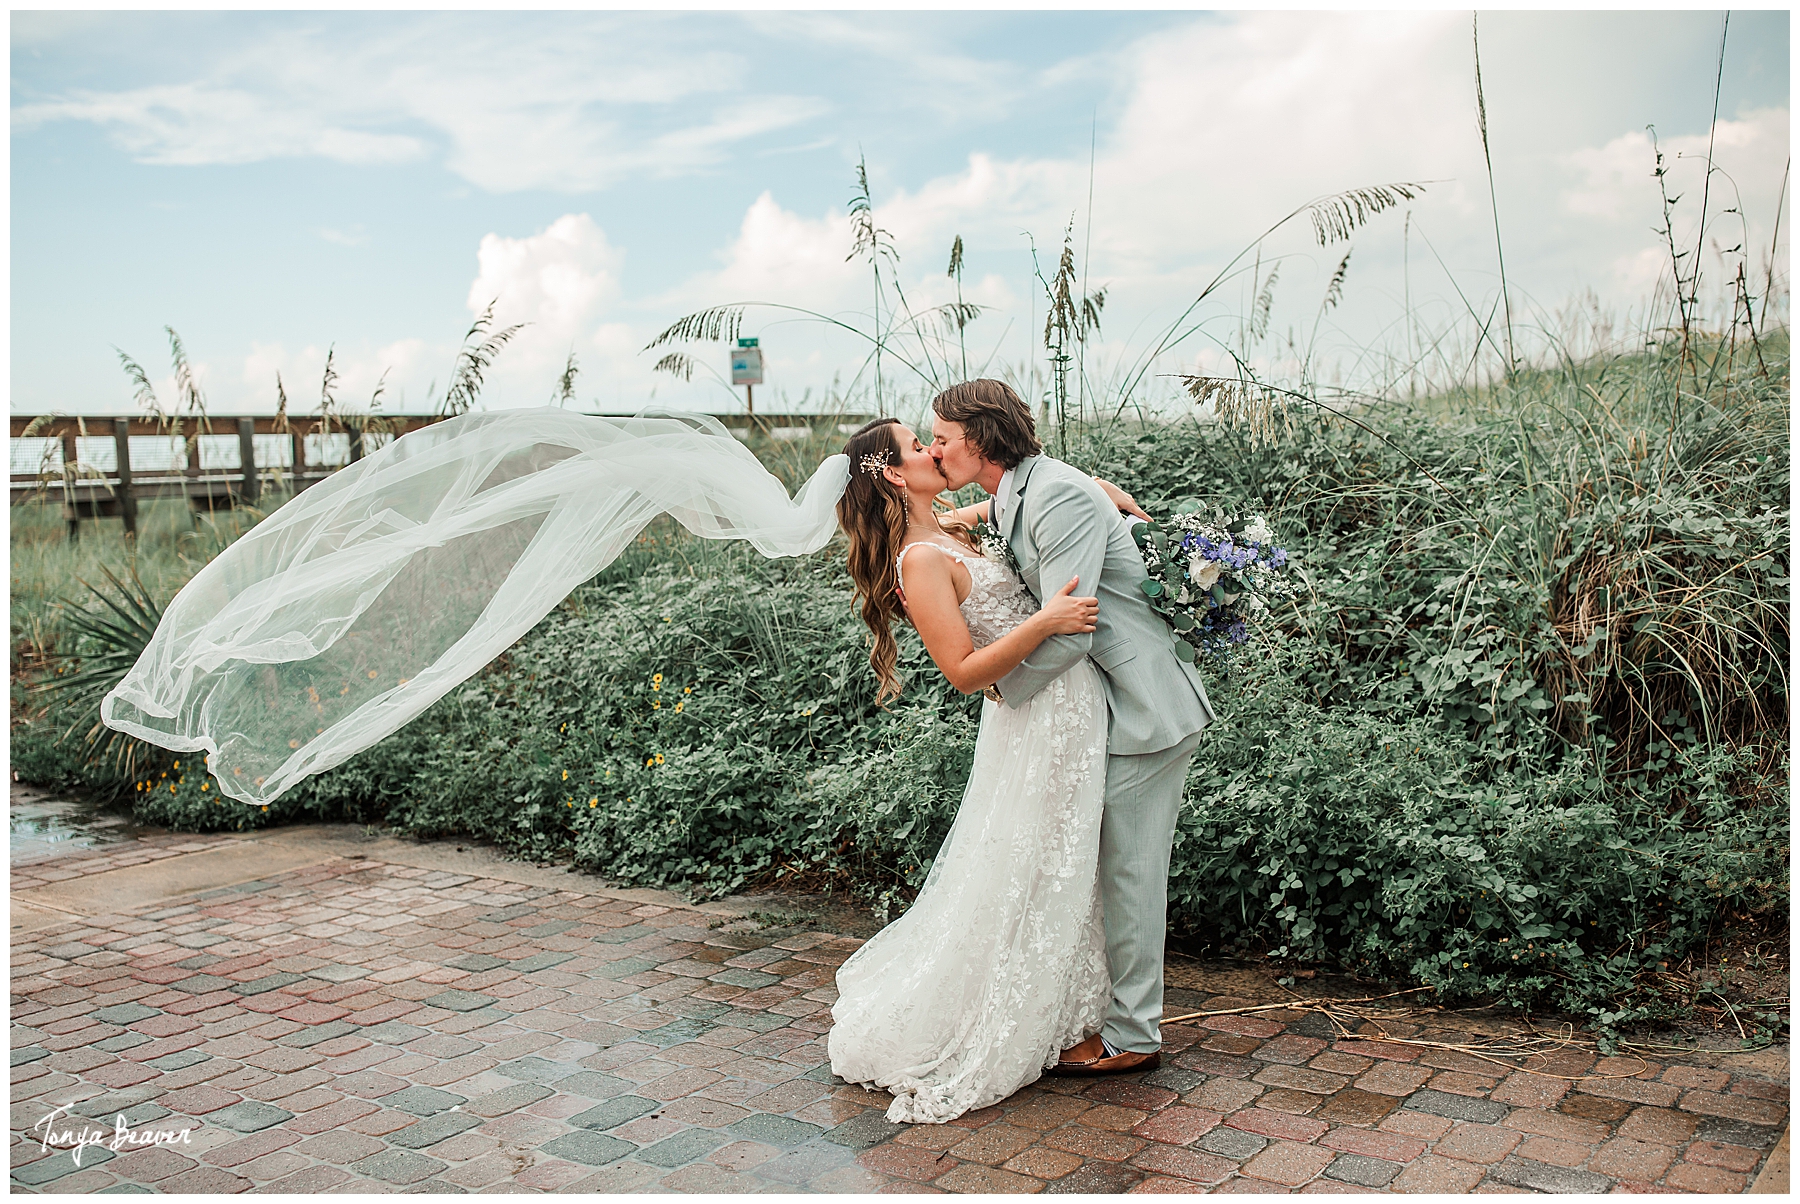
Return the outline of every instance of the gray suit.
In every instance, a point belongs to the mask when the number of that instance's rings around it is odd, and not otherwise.
[[[1021,704],[1085,656],[1102,670],[1109,710],[1108,773],[1101,833],[1099,873],[1114,997],[1102,1033],[1114,1047],[1139,1053],[1160,1049],[1167,878],[1173,833],[1186,772],[1201,732],[1215,717],[1195,668],[1176,655],[1173,632],[1148,605],[1138,585],[1148,576],[1126,523],[1090,477],[1055,459],[1035,455],[1016,465],[1007,495],[1000,498],[1000,528],[1032,593],[1041,600],[1079,575],[1077,595],[1099,597],[1098,629],[1091,634],[1051,636],[997,684],[1008,706]]]

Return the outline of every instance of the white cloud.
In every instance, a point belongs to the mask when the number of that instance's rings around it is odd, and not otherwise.
[[[483,236],[477,252],[478,274],[467,295],[468,310],[478,315],[496,298],[496,324],[530,323],[529,331],[520,333],[520,346],[580,338],[589,324],[597,320],[602,305],[618,296],[622,257],[587,213],[561,216],[541,233],[515,239],[492,233]]]
[[[217,59],[207,77],[193,82],[109,91],[84,89],[19,105],[14,126],[24,130],[59,121],[85,121],[109,130],[119,146],[141,162],[180,165],[233,164],[309,155],[352,164],[408,161],[440,153],[449,169],[476,186],[498,193],[538,189],[586,192],[635,175],[680,173],[719,164],[733,142],[804,122],[828,108],[817,97],[739,92],[745,66],[741,55],[687,45],[681,36],[656,45],[667,24],[655,18],[593,15],[549,26],[542,22],[488,21],[466,14],[362,35],[349,47],[329,31],[301,29],[269,34]],[[733,96],[706,114],[674,109],[707,95]]]
[[[1585,147],[1565,154],[1560,160],[1577,176],[1561,192],[1562,203],[1570,212],[1616,222],[1639,224],[1647,209],[1659,221],[1660,198],[1653,184],[1657,147],[1662,151],[1670,195],[1686,197],[1688,211],[1697,212],[1707,153],[1728,178],[1715,177],[1715,188],[1748,187],[1761,191],[1778,184],[1789,136],[1789,115],[1787,109],[1759,109],[1734,119],[1721,119],[1712,138],[1703,133],[1658,138],[1654,147],[1649,131],[1632,130],[1599,147]]]
[[[494,328],[526,323],[499,355],[483,393],[487,405],[545,405],[569,354],[575,353],[580,370],[578,396],[587,396],[598,387],[609,390],[620,377],[642,382],[648,378],[649,364],[638,364],[635,353],[641,342],[618,317],[624,257],[588,214],[564,214],[539,233],[515,238],[491,232],[482,238],[477,253],[478,272],[465,298],[470,313],[477,316],[495,301]]]
[[[106,93],[77,92],[65,99],[22,105],[15,111],[14,124],[22,130],[61,120],[86,121],[111,130],[120,145],[141,162],[168,165],[239,164],[284,157],[315,156],[352,164],[400,162],[422,157],[425,144],[410,136],[372,133],[337,124],[329,117],[238,88],[185,84]]]

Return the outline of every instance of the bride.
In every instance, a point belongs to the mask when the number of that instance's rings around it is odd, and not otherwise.
[[[401,727],[525,634],[574,588],[607,566],[657,514],[668,513],[698,537],[747,540],[768,556],[811,554],[842,525],[850,537],[850,570],[876,643],[871,657],[886,698],[898,692],[892,624],[903,605],[941,671],[962,691],[982,690],[1014,670],[1047,638],[1095,631],[1099,604],[1071,581],[1039,608],[1013,568],[979,554],[969,536],[973,507],[939,520],[931,505],[948,481],[910,430],[890,419],[866,426],[794,496],[713,418],[672,414],[610,419],[545,409],[465,415],[403,437],[286,503],[205,566],[171,601],[141,657],[101,704],[107,726],[180,753],[202,750],[221,794],[264,809],[300,780],[331,768]],[[837,1075],[893,1090],[892,1119],[939,1123],[1012,1094],[1101,1027],[1111,995],[1096,883],[1109,713],[1099,671],[1084,656],[1019,707],[985,706],[973,771],[958,817],[913,908],[842,966],[829,1048]]]
[[[1112,995],[1097,885],[1097,865],[1107,746],[1107,707],[1099,669],[1083,658],[1021,708],[997,705],[989,689],[1052,634],[1093,632],[1098,599],[1074,596],[1073,580],[1039,606],[1010,566],[981,554],[968,529],[981,513],[974,506],[940,517],[932,507],[946,480],[926,447],[897,419],[868,424],[846,444],[852,475],[836,511],[849,540],[849,570],[874,640],[871,656],[883,700],[899,693],[893,623],[903,606],[940,671],[963,693],[987,690],[973,768],[958,815],[911,910],[860,948],[840,969],[829,1049],[835,1075],[892,1091],[890,1121],[938,1124],[1005,1098],[1059,1062],[1059,1053],[1100,1029]]]

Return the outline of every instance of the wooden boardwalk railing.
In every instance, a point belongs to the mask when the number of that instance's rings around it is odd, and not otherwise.
[[[314,418],[280,420],[272,416],[211,416],[204,420],[183,419],[181,445],[175,459],[186,462],[180,467],[133,471],[131,437],[172,438],[172,425],[142,418],[14,415],[10,418],[11,438],[33,437],[61,441],[62,467],[58,473],[9,473],[11,498],[15,503],[39,496],[61,501],[72,537],[77,537],[82,518],[120,517],[128,533],[136,532],[136,502],[149,497],[187,497],[191,510],[218,510],[259,501],[266,484],[279,477],[288,492],[296,493],[328,477],[340,464],[308,463],[306,438],[313,435],[346,434],[349,439],[349,463],[360,459],[364,450],[364,432]],[[239,467],[202,470],[200,437],[237,436]],[[85,434],[88,438],[112,436],[116,461],[109,472],[85,467],[79,457],[78,441]],[[257,464],[255,435],[280,435],[292,441],[289,464]],[[381,415],[379,424],[394,437],[444,419],[437,415]],[[387,438],[371,426],[370,436]]]
[[[39,499],[61,501],[71,538],[78,538],[81,519],[120,517],[128,534],[136,532],[137,500],[158,497],[185,497],[192,511],[210,511],[257,503],[276,481],[291,496],[325,479],[345,463],[355,463],[365,452],[365,433],[324,419],[263,416],[211,416],[204,420],[184,419],[180,449],[158,469],[133,468],[130,441],[134,436],[172,440],[172,424],[145,418],[11,415],[10,438],[41,438],[61,442],[62,469],[10,474],[10,496],[14,504]],[[715,415],[727,427],[746,432],[753,426],[772,432],[830,429],[864,421],[863,416],[836,414]],[[368,428],[367,443],[376,444],[445,419],[442,415],[383,414]],[[240,462],[236,468],[201,469],[201,438],[236,435]],[[115,465],[109,470],[85,466],[79,457],[79,439],[111,436],[115,449]],[[309,436],[348,435],[348,460],[343,462],[308,461]],[[287,464],[256,462],[258,436],[281,435],[292,442]]]

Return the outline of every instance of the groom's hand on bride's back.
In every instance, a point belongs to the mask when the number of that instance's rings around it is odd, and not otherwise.
[[[1074,634],[1091,633],[1097,628],[1098,597],[1078,597],[1073,594],[1080,580],[1077,576],[1046,600],[1040,611],[1052,634]]]

